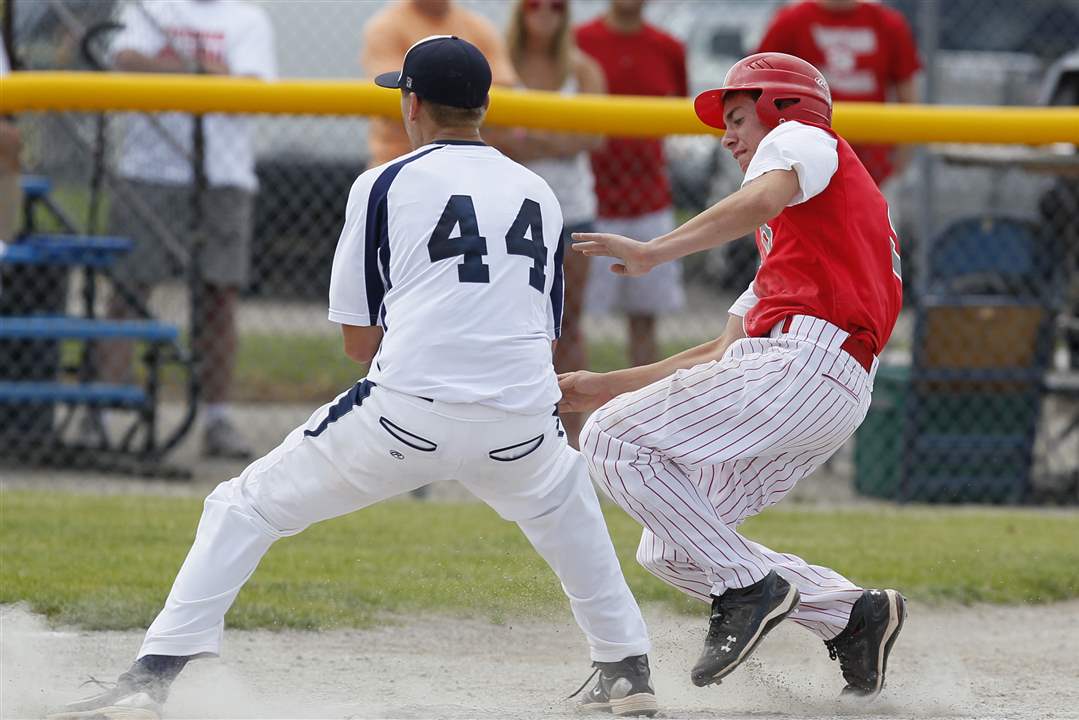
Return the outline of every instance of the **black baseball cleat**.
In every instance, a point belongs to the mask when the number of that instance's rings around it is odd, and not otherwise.
[[[691,672],[691,682],[700,687],[719,682],[741,664],[753,651],[766,634],[798,606],[799,592],[773,570],[760,581],[745,588],[727,590],[720,596],[713,596],[709,628],[705,639],[703,652]]]
[[[148,656],[136,661],[128,671],[120,675],[115,683],[108,683],[92,678],[85,684],[95,683],[102,691],[94,695],[68,704],[63,710],[46,716],[47,720],[159,720],[171,683],[186,663],[188,657]]]
[[[833,639],[825,642],[830,658],[839,661],[843,676],[847,683],[841,695],[873,699],[879,694],[884,685],[887,660],[895,640],[902,628],[906,615],[905,600],[901,594],[894,590],[878,590],[866,590],[852,608],[850,619],[845,629]]]
[[[579,712],[604,711],[619,716],[654,716],[658,710],[658,706],[650,679],[650,671],[647,655],[630,656],[618,662],[594,662],[593,666],[597,669],[571,698],[580,693],[592,678],[599,675],[596,685],[583,696],[576,707]]]

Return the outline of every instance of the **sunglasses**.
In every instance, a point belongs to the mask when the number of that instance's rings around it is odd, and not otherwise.
[[[524,5],[525,9],[529,11],[534,11],[539,10],[546,6],[552,11],[557,13],[561,13],[565,11],[567,6],[566,0],[527,0]]]

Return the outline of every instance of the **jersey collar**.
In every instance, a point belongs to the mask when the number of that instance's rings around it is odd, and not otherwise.
[[[480,141],[474,141],[454,139],[436,139],[431,142],[432,145],[453,145],[476,146],[486,147],[487,143]]]

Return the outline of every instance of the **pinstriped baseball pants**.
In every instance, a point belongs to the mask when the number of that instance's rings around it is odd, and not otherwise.
[[[775,552],[737,533],[740,522],[774,504],[836,451],[853,433],[867,413],[876,363],[870,373],[840,348],[848,333],[820,319],[797,315],[785,334],[777,327],[769,337],[741,339],[730,346],[722,359],[681,371],[638,391],[619,396],[595,412],[582,430],[581,449],[593,478],[610,498],[645,527],[637,554],[638,561],[661,580],[700,600],[758,582],[772,569],[797,587],[803,601],[790,617],[823,639],[831,639],[846,626],[852,606],[863,590],[832,569],[810,564],[794,555]]]

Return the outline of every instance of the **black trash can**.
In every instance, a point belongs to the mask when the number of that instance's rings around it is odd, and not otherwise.
[[[325,299],[328,289],[333,256],[343,223],[348,194],[352,184],[364,168],[360,164],[305,157],[279,157],[259,161],[256,170],[260,186],[256,199],[251,263],[251,281],[246,293],[253,296],[282,298]]]
[[[55,266],[17,265],[2,265],[0,269],[2,284],[0,291],[0,321],[3,317],[64,314],[68,282],[68,268]],[[37,340],[0,338],[0,382],[50,382],[58,380],[61,360],[61,342],[53,339]],[[0,454],[26,456],[52,438],[54,431],[55,407],[51,404],[5,406],[0,414]]]

